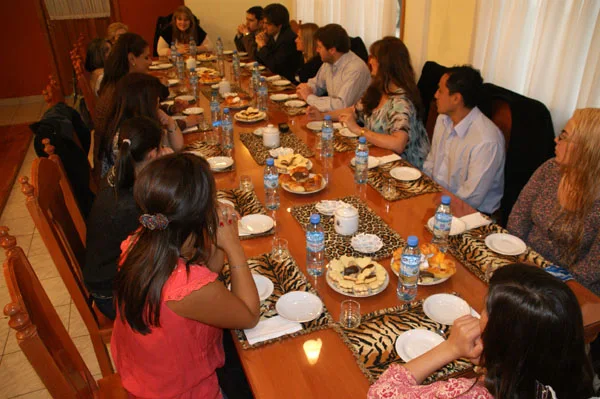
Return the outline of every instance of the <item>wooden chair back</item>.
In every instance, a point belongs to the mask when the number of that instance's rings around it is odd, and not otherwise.
[[[76,224],[69,211],[61,185],[61,174],[56,163],[48,158],[38,158],[33,161],[31,172],[32,185],[26,177],[20,177],[21,190],[26,197],[26,205],[33,220],[71,297],[88,329],[104,377],[114,373],[105,344],[110,342],[110,337],[112,333],[112,322],[94,309],[90,297],[83,280],[82,269],[85,259],[85,242],[79,234]]]
[[[90,113],[92,120],[95,118],[96,96],[91,86],[87,75],[84,71],[83,63],[80,59],[74,63],[74,69],[76,78],[77,86],[81,92],[84,98],[88,112]]]
[[[47,103],[48,107],[51,107],[57,104],[57,103],[64,102],[64,96],[60,88],[56,79],[53,75],[49,75],[49,83],[42,92],[46,103]]]
[[[8,235],[8,228],[1,226],[0,231],[0,244],[5,250],[4,274],[12,302],[4,306],[4,314],[10,318],[9,326],[14,329],[19,346],[53,397],[58,398],[93,398],[98,390],[98,386],[65,328],[24,253],[17,245],[15,237]]]

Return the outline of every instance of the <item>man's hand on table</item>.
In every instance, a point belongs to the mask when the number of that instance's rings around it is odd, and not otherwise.
[[[312,89],[309,85],[305,83],[302,83],[297,86],[296,92],[299,97],[303,100],[306,101],[307,97],[312,94],[313,94],[313,90]]]
[[[324,114],[320,112],[317,108],[313,106],[309,106],[306,112],[310,120],[322,120],[324,116]]]

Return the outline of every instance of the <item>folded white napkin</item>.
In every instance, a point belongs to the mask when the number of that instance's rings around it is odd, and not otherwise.
[[[185,129],[181,132],[184,134],[198,131],[198,125],[194,126]]]
[[[302,325],[300,323],[287,320],[279,316],[275,316],[273,317],[259,322],[255,328],[244,330],[247,339],[249,344],[253,345],[259,342],[265,341],[296,332],[302,329]]]
[[[466,225],[466,230],[470,230],[476,228],[490,224],[492,222],[488,218],[484,217],[481,213],[477,212],[464,216],[460,218]]]
[[[280,75],[274,75],[272,76],[264,78],[268,81],[273,81],[282,79]]]
[[[401,157],[397,154],[394,153],[386,156],[378,157],[379,161],[379,165],[380,165],[391,162],[401,159]]]

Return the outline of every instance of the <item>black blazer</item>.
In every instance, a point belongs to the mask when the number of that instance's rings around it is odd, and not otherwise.
[[[308,61],[301,66],[296,73],[296,78],[297,76],[296,83],[306,83],[309,79],[315,77],[322,64],[321,56],[315,55]]]
[[[302,53],[296,49],[295,40],[297,36],[291,29],[289,24],[282,27],[276,42],[271,37],[267,44],[260,49],[256,54],[256,60],[268,68],[274,73],[283,76],[291,81],[295,81],[295,74],[302,63]]]

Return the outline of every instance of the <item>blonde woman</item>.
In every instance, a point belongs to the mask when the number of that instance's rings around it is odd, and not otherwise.
[[[189,41],[193,38],[197,46],[197,51],[213,51],[213,45],[205,31],[200,26],[197,18],[187,6],[180,6],[174,10],[172,18],[172,23],[165,28],[161,33],[157,45],[157,52],[159,56],[167,56],[171,54],[170,43],[173,42],[177,45],[178,52],[182,54],[189,53]]]
[[[296,73],[296,79],[297,83],[306,83],[311,78],[315,76],[322,64],[321,56],[316,51],[316,42],[314,38],[314,33],[319,29],[318,25],[311,23],[300,24],[295,42],[297,50],[302,52],[303,56],[303,63]]]
[[[120,22],[114,22],[109,25],[107,29],[107,39],[106,39],[110,45],[114,45],[118,39],[121,35],[128,32],[128,26]]]
[[[549,261],[568,269],[578,281],[600,296],[600,235],[598,227],[600,226],[600,109],[595,108],[577,109],[556,140],[555,158],[550,159],[538,168],[522,191],[509,217],[508,230],[521,238]]]

